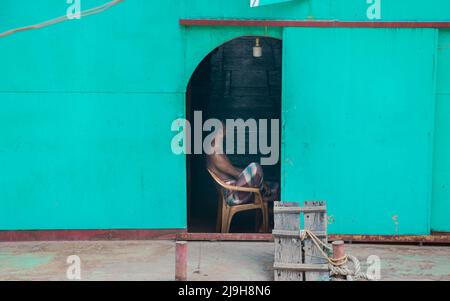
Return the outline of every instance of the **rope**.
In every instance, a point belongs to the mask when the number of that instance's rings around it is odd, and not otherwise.
[[[349,269],[347,265],[339,266],[329,265],[330,271],[330,275],[331,277],[340,276],[345,276],[348,282],[349,281],[357,281],[366,280],[366,281],[370,280],[367,274],[361,272],[361,266],[359,260],[355,257],[351,255],[347,255],[349,263],[351,261],[353,265],[353,269]]]
[[[13,34],[19,32],[47,27],[53,25],[69,20],[68,16],[66,15],[40,23],[32,25],[13,29],[0,33],[0,38],[2,38]],[[115,5],[125,0],[114,0],[99,6],[80,12],[80,17],[85,17],[103,12]]]
[[[330,277],[342,276],[346,276],[347,281],[369,280],[368,276],[364,273],[361,272],[361,266],[359,260],[355,257],[351,255],[345,255],[344,257],[336,259],[329,256],[324,250],[331,252],[332,248],[328,245],[320,240],[312,231],[308,230],[301,231],[300,238],[302,242],[309,237],[325,259],[328,261],[328,265],[330,270]],[[353,269],[350,269],[347,264],[347,263],[351,262],[353,266]]]

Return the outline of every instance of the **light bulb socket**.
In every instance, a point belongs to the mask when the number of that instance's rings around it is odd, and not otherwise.
[[[262,57],[262,48],[260,44],[260,39],[258,38],[256,38],[255,45],[253,48],[253,57],[257,58]]]
[[[254,46],[256,47],[253,47],[253,57],[258,58],[262,57],[262,47],[258,46]]]

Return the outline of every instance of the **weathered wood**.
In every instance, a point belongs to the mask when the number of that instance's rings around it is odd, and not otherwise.
[[[326,212],[326,206],[316,206],[318,207],[310,206],[303,206],[305,207],[291,208],[276,208],[274,209],[274,213],[279,213],[294,214],[307,213],[322,212]]]
[[[293,264],[303,264],[302,255],[302,243],[300,237],[296,238],[288,237],[277,237],[274,239],[275,243],[275,264],[284,264],[288,265]],[[275,230],[283,230],[299,232],[300,228],[300,213],[296,214],[290,214],[279,212],[274,213]],[[298,271],[284,270],[274,268],[274,277],[275,281],[303,281],[303,271]],[[299,203],[275,202],[274,207],[275,209],[284,208],[295,208],[300,206]]]
[[[312,212],[304,214],[304,224],[305,230],[309,230],[314,233],[319,232],[327,232],[327,226],[326,211],[321,211],[319,212]],[[314,264],[323,265],[328,263],[327,259],[323,257],[321,252],[309,237],[304,241],[304,259],[305,257],[304,264]],[[329,274],[328,269],[327,271],[315,272],[305,272],[305,281],[329,281]],[[325,207],[325,202],[304,202],[305,207]],[[323,237],[319,237],[322,242],[327,243],[327,236]]]
[[[281,236],[288,237],[295,237],[297,238],[301,236],[301,231],[295,231],[281,230],[275,229],[272,231],[272,235],[275,237]],[[327,235],[326,231],[317,231],[316,233],[315,231],[315,235],[319,237],[327,237]]]
[[[319,272],[328,272],[329,270],[328,265],[326,264],[318,265],[320,264],[295,264],[279,263],[275,263],[274,265],[274,269],[280,270],[297,271],[310,272],[314,271]]]

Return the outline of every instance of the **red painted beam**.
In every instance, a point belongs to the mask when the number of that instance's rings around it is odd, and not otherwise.
[[[178,240],[195,241],[273,241],[273,237],[271,233],[180,233],[177,237]]]
[[[26,231],[0,231],[0,242],[39,241],[90,241],[113,240],[169,240],[206,241],[273,241],[273,236],[269,233],[230,233],[226,234],[218,233],[187,233],[186,229],[151,229],[147,230],[48,230]],[[333,241],[340,240],[363,243],[419,243],[442,244],[450,244],[450,233],[441,233],[438,235],[403,235],[399,236],[379,235],[338,235],[332,234],[328,236],[329,241]]]
[[[325,27],[348,28],[450,28],[450,21],[434,22],[412,21],[379,21],[375,22],[369,21],[348,21],[318,20],[314,21],[308,20],[250,20],[230,19],[226,20],[212,19],[180,19],[179,24],[183,26],[230,26],[253,27]]]
[[[336,241],[340,240],[353,242],[366,243],[397,243],[401,244],[406,243],[419,243],[442,244],[450,244],[450,235],[403,235],[399,236],[379,235],[342,235],[330,234],[328,237],[329,241]],[[269,241],[267,242],[273,241],[273,236],[269,233],[229,233],[225,234],[219,233],[182,233],[178,235],[176,239],[190,241]]]
[[[394,235],[390,236],[391,235],[329,235],[329,240],[332,241],[340,240],[352,242],[365,243],[417,243],[440,244],[450,244],[450,235],[402,235],[398,236]]]
[[[174,240],[178,235],[187,231],[184,229],[154,229],[150,230],[48,230],[26,231],[0,231],[0,242],[36,241],[88,241],[111,240]]]

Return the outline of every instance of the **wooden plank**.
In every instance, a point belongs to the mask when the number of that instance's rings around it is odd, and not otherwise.
[[[313,212],[305,214],[304,219],[304,224],[305,230],[309,230],[313,232],[327,232],[327,225],[326,212]],[[307,238],[304,242],[305,261],[303,262],[306,264],[317,264],[322,265],[328,263],[327,259],[323,257],[322,253],[320,251],[311,239]],[[305,272],[305,281],[329,281],[329,271],[324,271],[320,272]],[[325,202],[315,202],[305,202],[305,207],[311,206],[315,206],[319,207],[325,206]],[[327,236],[320,238],[322,242],[327,243]]]
[[[279,213],[294,214],[307,213],[322,212],[326,212],[326,207],[324,206],[316,206],[318,207],[310,206],[303,206],[305,207],[293,208],[276,208],[274,209],[274,213]]]
[[[300,237],[300,231],[279,230],[278,230],[276,229],[272,231],[272,235],[275,237],[281,236],[290,237]],[[327,237],[327,235],[326,231],[317,231],[315,234],[316,236],[321,237]]]
[[[279,263],[275,263],[274,265],[274,269],[283,270],[295,271],[312,272],[314,271],[319,272],[324,272],[328,273],[329,269],[327,264],[321,264],[323,265],[315,264],[293,264]]]
[[[302,243],[300,238],[282,237],[277,237],[275,240],[275,264],[302,264]],[[300,215],[296,214],[274,213],[275,230],[285,230],[299,232],[300,230]],[[303,272],[299,271],[281,270],[274,269],[274,277],[275,281],[303,281]],[[300,207],[299,203],[275,202],[274,208],[285,208]]]

